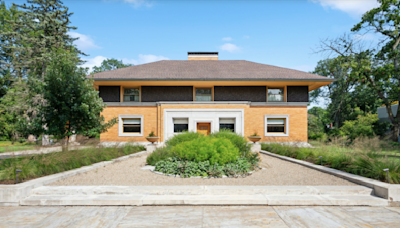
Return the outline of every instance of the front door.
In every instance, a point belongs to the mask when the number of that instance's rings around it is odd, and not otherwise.
[[[197,132],[201,134],[206,135],[206,136],[209,135],[210,131],[211,125],[210,123],[197,123]]]

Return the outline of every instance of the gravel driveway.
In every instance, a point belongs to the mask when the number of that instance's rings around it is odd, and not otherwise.
[[[145,166],[147,154],[142,156],[130,158],[126,160],[108,165],[104,167],[64,179],[60,181],[50,184],[54,186],[67,185],[112,185],[133,186],[138,185],[142,186],[155,185],[306,185],[310,186],[323,185],[357,185],[353,183],[341,178],[276,158],[266,155],[261,155],[262,159],[261,166],[265,168],[252,174],[253,175],[243,178],[212,178],[208,179],[192,178],[181,178],[171,177],[155,174],[148,170],[140,169]]]

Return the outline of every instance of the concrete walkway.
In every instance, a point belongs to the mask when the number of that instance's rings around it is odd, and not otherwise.
[[[33,150],[16,151],[12,152],[8,152],[0,153],[0,159],[5,159],[13,157],[18,157],[32,155],[40,154],[44,154],[56,152],[61,152],[62,150],[62,146],[55,146],[53,147],[40,147],[39,149]],[[75,150],[87,148],[89,147],[85,146],[79,146],[71,145],[73,146],[69,146],[69,150]]]
[[[156,206],[158,207],[0,207],[0,227],[21,227],[86,227],[160,227],[164,228],[171,227],[322,227],[326,228],[335,227],[385,227],[392,228],[400,226],[400,208],[370,207],[279,207],[257,206],[248,207],[242,206],[225,206],[221,207],[213,206],[192,207],[188,206],[180,207]]]

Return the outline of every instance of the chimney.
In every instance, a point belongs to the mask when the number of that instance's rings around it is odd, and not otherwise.
[[[188,60],[218,60],[218,52],[188,52]]]

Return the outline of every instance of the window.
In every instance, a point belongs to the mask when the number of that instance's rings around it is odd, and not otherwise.
[[[222,129],[229,130],[232,132],[235,132],[235,118],[220,118],[219,123],[219,129],[222,130]]]
[[[267,101],[270,102],[283,102],[284,100],[284,88],[268,88],[268,94]]]
[[[195,101],[212,101],[212,89],[210,88],[196,88],[195,91]]]
[[[124,94],[123,101],[126,102],[139,102],[139,88],[125,88],[124,90]]]
[[[184,131],[188,131],[188,118],[175,118],[173,119],[174,127],[174,133],[179,133]]]
[[[118,135],[121,137],[130,137],[128,136],[134,137],[143,136],[144,125],[143,124],[143,115],[119,115],[118,120]]]
[[[288,126],[289,120],[289,116],[287,115],[280,115],[282,116],[277,115],[274,115],[270,116],[266,116],[265,119],[265,125],[266,123],[265,130],[265,136],[289,136],[289,124]]]
[[[122,119],[123,123],[123,133],[141,133],[141,119],[139,118],[135,118],[133,119]]]

